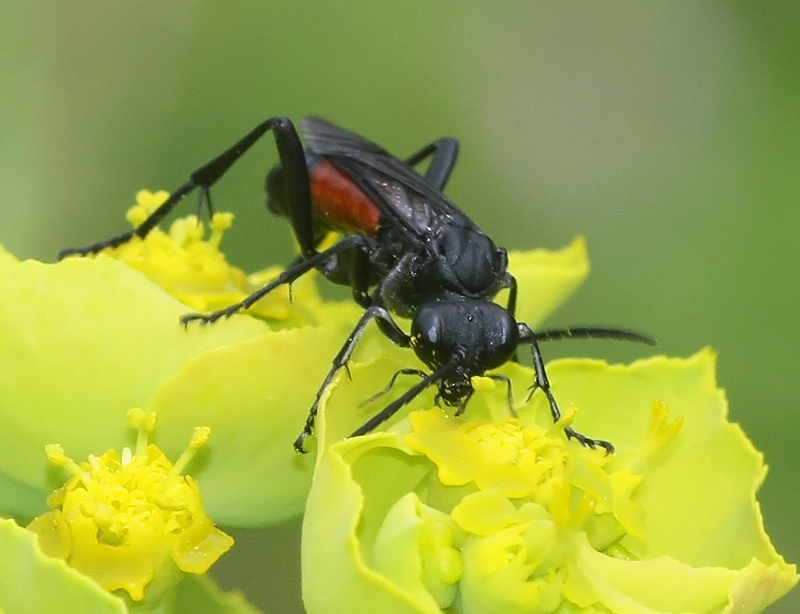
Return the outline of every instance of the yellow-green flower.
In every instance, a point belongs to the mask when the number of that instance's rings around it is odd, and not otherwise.
[[[320,455],[305,517],[303,551],[304,597],[309,614],[375,610],[388,613],[512,614],[516,612],[599,613],[757,613],[797,583],[796,569],[777,554],[765,533],[755,493],[766,472],[761,458],[738,427],[728,422],[724,393],[715,385],[714,354],[707,349],[688,359],[651,358],[626,367],[590,360],[561,360],[547,369],[566,415],[558,424],[551,424],[546,401],[538,395],[512,415],[504,404],[505,390],[478,392],[460,419],[437,409],[413,412],[387,432],[338,442],[338,434],[364,418],[352,386],[344,380],[329,398],[319,424],[329,445]],[[581,431],[612,441],[618,450],[612,457],[567,440],[562,430],[573,420]],[[524,391],[534,377],[529,369],[509,364],[504,370],[516,390]],[[388,377],[402,365],[392,357],[364,367]]]
[[[58,443],[46,447],[50,463],[68,470],[73,476],[47,500],[53,510],[36,518],[27,528],[38,535],[41,548],[48,555],[64,559],[73,568],[94,580],[107,591],[125,590],[133,601],[141,601],[152,582],[162,591],[174,588],[179,580],[171,578],[179,572],[203,575],[233,544],[233,539],[215,527],[203,508],[202,498],[195,480],[181,473],[195,453],[208,442],[210,434],[208,427],[196,428],[188,448],[174,465],[156,445],[148,442],[148,434],[155,426],[156,414],[146,414],[140,409],[129,412],[130,424],[139,431],[135,449],[112,450],[79,464],[69,458]],[[160,601],[164,595],[152,596],[148,589],[149,598]]]
[[[156,416],[137,409],[129,411],[130,425],[138,431],[134,447],[108,451],[79,464],[71,459],[57,443],[46,446],[47,457],[58,475],[68,471],[73,476],[47,499],[52,510],[34,519],[25,531],[12,520],[0,519],[0,611],[9,612],[48,613],[52,612],[111,613],[120,614],[142,612],[227,612],[231,614],[257,614],[239,592],[222,593],[205,573],[234,542],[214,525],[205,512],[197,483],[183,471],[198,451],[207,444],[211,432],[207,427],[195,428],[188,447],[174,465],[158,446],[150,442]]]

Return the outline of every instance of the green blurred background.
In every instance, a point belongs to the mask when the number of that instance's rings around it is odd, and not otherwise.
[[[507,248],[560,247],[579,233],[587,237],[594,271],[583,288],[549,323],[621,324],[654,334],[663,353],[685,356],[708,344],[719,352],[719,380],[730,396],[731,413],[765,454],[771,470],[760,496],[768,530],[780,552],[791,561],[800,561],[797,386],[798,234],[800,223],[800,5],[791,0],[770,3],[674,2],[667,4],[595,3],[269,2],[5,2],[0,6],[0,226],[2,243],[21,256],[51,259],[60,247],[86,243],[127,229],[122,216],[138,188],[176,188],[190,171],[224,149],[266,116],[319,114],[371,137],[402,156],[442,135],[459,137],[463,153],[448,192],[490,235]],[[263,212],[262,186],[265,169],[275,161],[274,147],[266,141],[243,160],[214,192],[216,207],[235,211],[238,221],[226,240],[231,259],[248,269],[289,261],[293,252],[288,226]],[[254,602],[271,612],[299,612],[298,522],[243,539],[217,573],[226,586],[240,584]],[[547,348],[548,357],[571,354],[630,360],[649,351],[604,343],[565,343]],[[769,609],[774,614],[800,611],[800,592]]]

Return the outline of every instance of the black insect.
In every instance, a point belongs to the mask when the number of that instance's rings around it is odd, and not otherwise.
[[[438,386],[437,400],[463,410],[474,391],[470,380],[515,359],[518,345],[530,345],[535,375],[531,393],[540,388],[547,397],[554,422],[562,415],[549,383],[538,342],[571,337],[601,337],[654,343],[649,337],[619,329],[584,327],[536,332],[514,318],[518,283],[507,269],[507,254],[443,193],[458,156],[458,142],[449,136],[433,142],[403,161],[371,141],[316,117],[303,119],[304,148],[290,119],[277,116],[262,123],[227,151],[192,173],[188,182],[179,188],[137,229],[85,247],[64,250],[59,256],[90,254],[147,235],[178,202],[197,188],[210,211],[210,188],[264,133],[273,132],[280,161],[266,176],[267,207],[289,219],[302,253],[277,279],[235,305],[207,315],[191,314],[181,317],[184,326],[195,320],[207,324],[243,311],[277,287],[290,283],[314,268],[335,283],[351,286],[353,298],[365,311],[339,352],[312,405],[304,427],[293,447],[303,453],[305,440],[312,433],[320,399],[340,369],[346,367],[362,334],[372,319],[395,345],[411,348],[431,372],[407,368],[400,373],[418,375],[421,380],[353,433],[358,436],[374,429],[430,386]],[[569,426],[564,433],[587,446],[613,451],[611,442],[586,437]],[[321,253],[317,248],[330,230],[344,231],[346,237]],[[509,289],[506,307],[492,302],[498,291]],[[411,319],[410,335],[397,324],[395,315]],[[414,167],[429,159],[427,171],[421,175]]]

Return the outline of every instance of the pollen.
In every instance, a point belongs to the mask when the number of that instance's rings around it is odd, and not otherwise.
[[[28,528],[37,534],[41,548],[48,555],[64,559],[73,568],[92,578],[108,591],[125,591],[133,601],[143,600],[146,588],[153,582],[161,588],[169,586],[184,573],[203,574],[233,545],[233,539],[215,527],[204,511],[202,499],[197,483],[182,472],[194,456],[209,440],[210,430],[207,426],[195,429],[188,447],[174,465],[156,445],[149,442],[149,436],[156,426],[156,415],[136,408],[128,413],[129,425],[137,431],[136,449],[110,450],[99,456],[90,455],[87,461],[79,463],[69,458],[59,444],[46,446],[47,459],[55,466],[63,468],[71,474],[69,480],[48,499],[51,511],[35,519]]]

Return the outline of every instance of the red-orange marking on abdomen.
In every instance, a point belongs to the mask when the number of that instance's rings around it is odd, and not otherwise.
[[[331,162],[323,159],[316,163],[310,170],[310,178],[312,197],[314,208],[331,222],[332,226],[351,232],[375,236],[380,222],[381,211],[360,188],[357,184]]]

